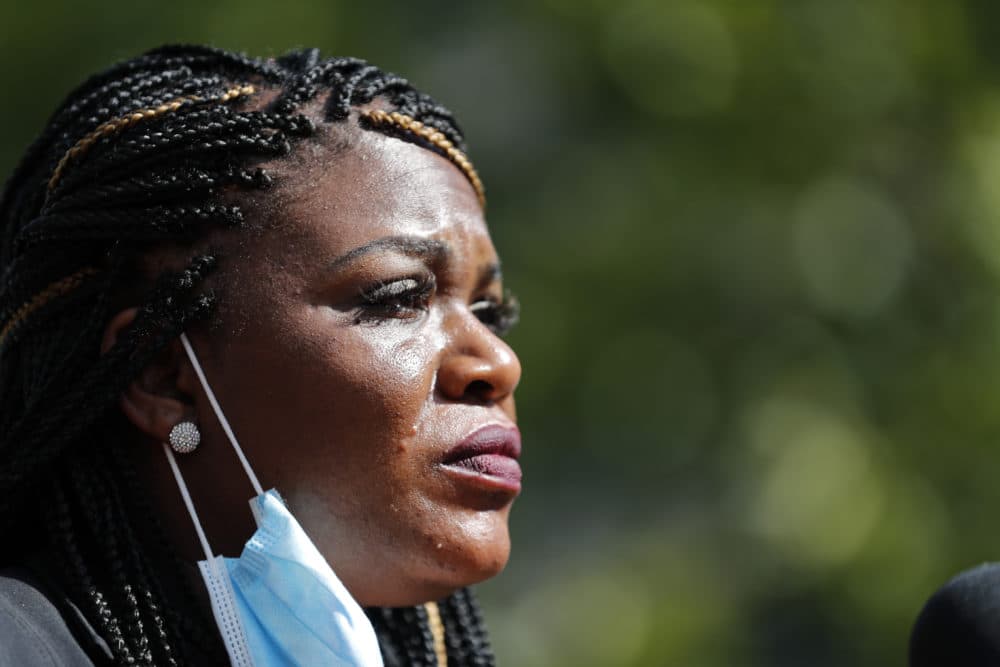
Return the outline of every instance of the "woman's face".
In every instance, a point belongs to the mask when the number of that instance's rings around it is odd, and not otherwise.
[[[508,511],[521,486],[513,392],[522,372],[516,355],[489,325],[502,296],[498,260],[474,191],[458,169],[439,155],[401,140],[358,129],[348,147],[333,151],[313,144],[282,192],[286,205],[268,223],[273,229],[247,239],[239,252],[219,267],[226,272],[220,310],[221,326],[194,329],[190,337],[212,387],[264,488],[276,488],[352,594],[364,605],[399,606],[435,599],[500,572],[509,556]],[[236,556],[252,530],[246,502],[253,493],[201,390],[191,389],[203,445],[181,462],[214,549]]]

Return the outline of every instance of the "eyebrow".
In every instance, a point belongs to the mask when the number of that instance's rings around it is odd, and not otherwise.
[[[500,264],[497,262],[483,266],[479,273],[477,281],[477,288],[481,289],[489,285],[494,282],[502,281],[502,273]]]
[[[445,258],[451,254],[451,249],[447,244],[441,241],[411,236],[391,236],[377,239],[353,249],[331,261],[328,265],[328,269],[337,269],[367,254],[382,250],[393,250],[409,256],[439,261]]]
[[[329,269],[336,270],[364,255],[383,250],[393,250],[409,256],[416,257],[438,263],[453,254],[450,246],[442,241],[412,236],[391,236],[377,239],[353,249],[331,261],[328,265]],[[477,278],[477,290],[495,282],[502,280],[502,272],[499,262],[493,262],[482,267]]]

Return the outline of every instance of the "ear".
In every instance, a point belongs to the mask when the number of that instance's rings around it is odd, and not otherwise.
[[[197,379],[191,366],[186,357],[179,339],[174,339],[156,357],[147,364],[121,395],[119,405],[126,418],[142,432],[159,442],[167,442],[172,428],[178,423],[184,421],[196,421],[194,402]],[[122,332],[128,328],[135,319],[138,309],[133,307],[120,312],[111,319],[104,332],[101,345],[101,354],[105,353],[113,347]]]

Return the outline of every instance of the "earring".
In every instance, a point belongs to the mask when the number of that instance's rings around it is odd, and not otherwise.
[[[170,444],[173,450],[180,454],[186,454],[194,451],[198,446],[200,442],[200,433],[196,425],[188,420],[177,424],[173,427],[169,435]]]

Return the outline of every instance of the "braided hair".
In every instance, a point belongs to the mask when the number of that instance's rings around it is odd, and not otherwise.
[[[125,450],[127,424],[114,407],[122,391],[156,354],[190,325],[212,313],[218,297],[203,282],[221,262],[217,252],[197,253],[182,270],[147,277],[141,259],[162,244],[192,244],[216,229],[249,227],[234,192],[266,191],[276,178],[261,165],[291,154],[297,144],[319,135],[316,121],[301,110],[308,103],[321,104],[321,122],[344,123],[364,104],[381,108],[353,116],[364,129],[396,135],[442,154],[464,172],[482,200],[482,185],[465,155],[462,135],[450,112],[397,76],[354,58],[322,59],[317,50],[300,50],[269,62],[201,46],[165,46],[116,65],[86,81],[68,96],[10,176],[0,203],[0,531],[25,537],[0,553],[0,565],[22,563],[43,553],[48,575],[70,597],[108,645],[116,664],[145,665],[219,664],[226,661],[221,641],[204,615],[154,514]],[[387,665],[433,665],[439,663],[426,607],[368,609]],[[463,588],[438,604],[450,666],[495,664],[479,608],[470,590]],[[140,305],[134,322],[107,353],[99,355],[100,340],[108,319],[125,303]]]

